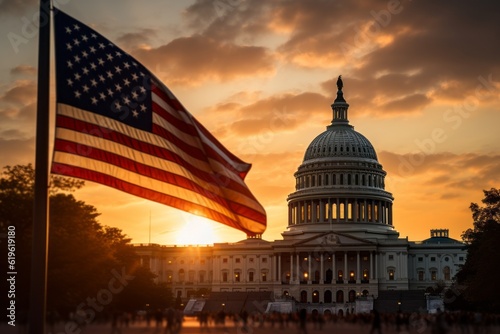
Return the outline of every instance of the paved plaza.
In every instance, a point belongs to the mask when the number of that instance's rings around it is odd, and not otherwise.
[[[207,327],[201,328],[196,319],[192,318],[186,318],[180,331],[170,334],[200,334],[204,333],[219,334],[266,334],[293,333],[304,334],[304,331],[300,331],[297,323],[291,323],[281,326],[277,324],[266,323],[262,325],[258,323],[250,323],[246,329],[242,328],[240,324],[235,324],[231,321],[227,322],[225,326],[211,324]],[[452,324],[445,333],[436,333],[433,327],[433,323],[419,318],[407,327],[403,326],[398,330],[395,322],[383,323],[381,334],[388,334],[406,333],[425,334],[500,334],[500,326],[496,325],[481,326],[477,326],[470,325],[466,327],[462,327],[457,324]],[[126,327],[122,326],[113,330],[110,323],[95,323],[82,327],[72,328],[69,326],[65,329],[68,324],[60,323],[46,333],[50,334],[76,333],[83,334],[134,334],[143,333],[160,334],[167,333],[164,321],[161,328],[157,328],[153,322],[149,326],[144,322],[137,322]],[[336,322],[326,322],[320,329],[319,324],[308,322],[306,328],[306,334],[327,333],[331,334],[335,333],[344,334],[368,334],[371,330],[371,323],[351,323],[341,320]],[[5,334],[16,334],[27,333],[26,329],[21,326],[13,327],[2,323],[0,326],[0,333]]]

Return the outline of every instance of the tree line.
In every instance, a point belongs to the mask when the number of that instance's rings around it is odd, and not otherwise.
[[[52,175],[50,180],[49,195],[49,229],[47,288],[47,314],[65,320],[71,315],[79,312],[88,318],[106,317],[117,312],[134,312],[139,310],[163,308],[174,306],[175,301],[171,290],[164,284],[158,284],[154,282],[155,275],[146,267],[141,265],[130,239],[119,228],[101,225],[98,220],[100,214],[94,206],[76,199],[73,193],[84,186],[84,181]],[[9,307],[11,300],[15,301],[16,323],[25,322],[29,308],[29,297],[31,261],[37,260],[31,258],[34,192],[34,169],[32,164],[27,165],[6,166],[0,179],[0,243],[3,254],[8,254],[8,231],[15,231],[15,238],[10,249],[14,251],[15,286],[11,286],[7,279],[2,279],[0,285],[3,301],[2,306],[4,310]],[[5,256],[2,260],[3,274],[9,272],[8,262]],[[6,292],[14,288],[14,298],[9,298]]]

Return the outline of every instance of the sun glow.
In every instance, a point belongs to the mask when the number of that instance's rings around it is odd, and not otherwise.
[[[190,215],[186,220],[184,224],[181,229],[177,232],[176,239],[178,245],[205,245],[212,244],[218,240],[218,236],[215,230],[216,230],[215,223],[210,220],[201,217]]]

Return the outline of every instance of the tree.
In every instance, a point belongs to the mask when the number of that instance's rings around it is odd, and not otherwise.
[[[60,177],[51,177],[49,219],[50,223],[48,263],[47,310],[51,313],[57,313],[64,317],[80,308],[87,307],[90,315],[89,298],[100,300],[111,311],[133,307],[135,304],[127,302],[126,295],[156,296],[165,294],[160,294],[153,280],[154,276],[148,268],[140,267],[137,255],[127,236],[118,228],[101,225],[98,221],[99,214],[95,207],[77,199],[70,193],[84,186],[83,181]],[[18,316],[17,320],[22,321],[28,309],[34,193],[34,170],[32,165],[18,165],[13,167],[7,166],[0,181],[0,234],[5,235],[9,229],[15,228],[16,236],[16,308]],[[96,307],[93,312],[107,313],[105,307]],[[130,281],[117,281],[116,276],[128,277]],[[2,291],[8,291],[6,280],[2,280]],[[92,320],[89,315],[85,320]],[[119,294],[124,294],[122,299]]]
[[[464,293],[464,298],[479,309],[487,311],[500,311],[500,291],[498,288],[498,279],[500,276],[500,267],[498,264],[498,254],[500,254],[500,190],[493,188],[489,190],[484,190],[483,207],[473,202],[470,206],[473,220],[473,227],[463,232],[462,237],[468,248],[468,255],[465,263],[457,274],[456,278],[459,285],[465,286]]]

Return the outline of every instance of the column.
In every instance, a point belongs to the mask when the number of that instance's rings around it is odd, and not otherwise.
[[[261,265],[261,262],[260,255],[256,255],[257,267],[257,271],[256,276],[257,276],[256,280],[259,284],[262,280]]]
[[[275,282],[277,281],[276,276],[276,256],[272,255],[271,256],[271,264],[272,262],[271,271],[271,279],[274,283]]]
[[[375,204],[373,200],[369,201],[371,202],[371,221],[373,222],[377,221],[375,219],[375,208],[374,210]]]
[[[373,253],[374,252],[370,251],[370,266],[369,277],[367,278],[371,279],[374,278],[373,263]]]
[[[295,208],[295,224],[300,224],[300,212],[299,203],[293,203],[293,205]]]
[[[319,220],[322,224],[323,222],[324,224],[325,220],[324,205],[323,200],[320,199],[319,202],[319,216],[320,214]]]
[[[345,199],[344,202],[344,220],[347,221],[348,221],[348,216],[349,218],[348,211],[348,199]]]
[[[293,282],[294,280],[293,263],[293,253],[290,253],[290,281]]]
[[[355,199],[353,200],[352,209],[352,218],[354,222],[357,222],[358,220],[358,208],[357,199]]]
[[[289,225],[294,224],[292,217],[292,213],[293,209],[292,208],[293,204],[290,204],[288,207],[288,219]]]
[[[359,283],[360,283],[361,276],[360,271],[360,253],[361,252],[357,251],[357,267],[356,271],[357,270],[356,274],[355,278],[356,276],[356,282]]]
[[[247,256],[245,255],[243,255],[242,258],[243,263],[243,267],[241,275],[242,276],[240,280],[240,281],[244,283],[248,282],[248,279],[247,274],[248,276],[247,267]]]
[[[320,284],[324,284],[324,271],[323,260],[324,262],[323,252],[320,255]]]
[[[339,200],[337,197],[336,202],[336,222],[339,222],[340,211]]]
[[[314,201],[315,200],[311,200],[311,222],[315,223],[316,221],[316,205]]]
[[[376,251],[375,254],[375,263],[374,261],[375,269],[375,279],[377,279],[377,281],[379,277],[378,272],[378,255]]]
[[[328,221],[330,225],[332,222],[332,207],[331,198],[329,198],[328,201],[328,213],[327,211],[328,217]]]
[[[347,262],[348,259],[347,252],[344,252],[344,271],[343,275],[344,283],[347,283],[349,278]]]
[[[312,263],[311,253],[308,253],[308,277],[307,284],[311,284],[311,275],[312,277],[311,268],[311,261]]]
[[[368,213],[367,206],[367,202],[365,198],[364,202],[363,213],[364,218],[363,216],[363,221],[366,222],[367,220],[368,215],[366,214]]]
[[[338,278],[336,270],[336,255],[335,251],[333,252],[332,253],[332,283],[336,283],[337,278]]]
[[[278,279],[281,284],[282,280],[283,276],[282,278],[281,263],[281,252],[278,256],[278,260],[277,258],[278,264],[278,277],[279,277]]]
[[[379,223],[383,222],[383,213],[382,208],[381,201],[379,201],[377,207],[378,207],[377,211],[378,209],[378,215],[377,220]]]
[[[389,225],[393,226],[391,225],[393,225],[392,222],[392,203],[390,203],[389,206],[389,214],[388,212],[389,216],[388,219]]]
[[[297,281],[300,281],[300,274],[299,269],[300,271],[299,260],[300,255],[298,252],[296,255],[296,273]]]

